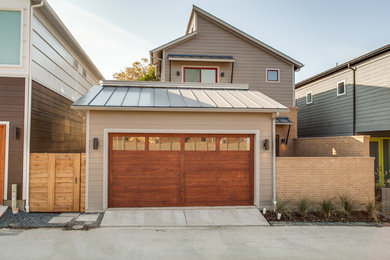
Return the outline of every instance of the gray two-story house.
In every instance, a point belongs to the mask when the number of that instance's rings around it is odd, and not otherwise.
[[[371,136],[370,143],[370,150],[371,156],[375,157],[376,182],[382,186],[387,180],[390,168],[390,48],[390,44],[380,48],[311,77],[296,84],[296,101],[299,109],[298,116],[298,137],[342,136],[362,134]]]

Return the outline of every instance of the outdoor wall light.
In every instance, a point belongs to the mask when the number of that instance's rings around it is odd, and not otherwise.
[[[282,144],[286,144],[286,139],[282,139],[281,142]]]
[[[180,76],[180,71],[177,71],[176,74],[178,76]]]
[[[98,148],[98,138],[93,138],[93,150],[97,150]]]
[[[13,127],[13,135],[14,139],[19,139],[20,135],[20,127]]]
[[[270,146],[269,141],[269,139],[265,139],[264,142],[264,148],[265,150],[269,150],[270,147],[268,146]]]
[[[221,72],[220,76],[223,77],[225,76],[225,73],[223,72]]]

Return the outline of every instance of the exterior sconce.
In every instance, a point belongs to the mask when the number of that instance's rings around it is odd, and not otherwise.
[[[270,146],[269,141],[269,139],[265,139],[264,142],[264,148],[265,150],[269,150],[270,147],[268,146]]]
[[[93,138],[93,150],[97,150],[98,148],[98,138]]]
[[[282,139],[281,142],[282,144],[286,144],[286,139]]]
[[[20,135],[20,127],[13,127],[13,135],[14,139],[19,139]]]
[[[225,76],[225,73],[223,72],[221,72],[220,76],[223,77]]]
[[[177,71],[176,74],[178,76],[180,76],[180,71]]]

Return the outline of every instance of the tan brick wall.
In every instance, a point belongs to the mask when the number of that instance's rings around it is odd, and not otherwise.
[[[366,157],[278,157],[276,160],[276,182],[277,200],[286,200],[295,201],[303,198],[307,198],[314,202],[322,201],[322,199],[338,198],[341,195],[350,197],[357,203],[364,204],[370,199],[374,199],[374,158]]]
[[[361,135],[359,136],[344,136],[326,137],[304,138],[298,138],[293,140],[294,153],[292,154],[295,156],[320,157],[329,157],[333,156],[338,157],[358,157],[360,156],[367,157],[370,155],[369,146],[369,142],[370,136],[366,135]]]
[[[279,116],[284,117],[289,117],[289,118],[292,122],[292,124],[290,130],[289,137],[287,145],[281,143],[281,139],[286,139],[288,131],[289,126],[287,125],[276,125],[276,135],[279,135],[280,139],[279,140],[279,146],[280,156],[293,156],[294,150],[293,145],[294,147],[294,143],[293,140],[298,137],[297,136],[297,108],[289,108],[291,112],[285,113],[280,113]]]

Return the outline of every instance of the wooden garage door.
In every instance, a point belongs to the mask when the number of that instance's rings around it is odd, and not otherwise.
[[[169,134],[110,134],[108,207],[153,207],[176,206],[214,206],[237,205],[253,205],[253,135]]]

